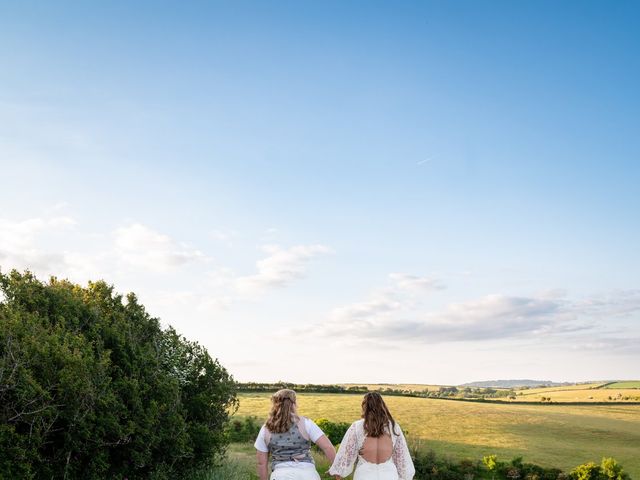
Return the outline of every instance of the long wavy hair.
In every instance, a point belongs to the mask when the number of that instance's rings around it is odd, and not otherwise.
[[[298,420],[296,399],[296,395],[295,391],[288,389],[282,389],[273,394],[271,398],[272,406],[267,420],[265,425],[268,430],[273,433],[285,433],[291,428],[292,424]]]
[[[395,434],[396,423],[386,405],[381,395],[377,392],[370,392],[365,394],[362,403],[362,417],[364,420],[364,430],[368,437],[379,437],[385,434],[390,434],[389,430],[389,423]]]

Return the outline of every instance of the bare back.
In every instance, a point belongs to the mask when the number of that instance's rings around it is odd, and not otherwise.
[[[390,434],[386,434],[379,437],[366,437],[359,453],[364,460],[370,463],[379,464],[384,463],[391,458],[393,450],[393,443]]]

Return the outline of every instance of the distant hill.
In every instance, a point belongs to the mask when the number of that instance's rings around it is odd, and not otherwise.
[[[546,380],[517,379],[515,380],[494,380],[473,382],[460,385],[460,387],[470,387],[487,388],[491,387],[496,388],[505,388],[528,387],[564,386],[573,385],[573,383],[567,382],[558,383]]]

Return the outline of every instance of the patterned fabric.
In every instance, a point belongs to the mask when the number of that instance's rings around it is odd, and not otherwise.
[[[391,429],[389,425],[393,447],[391,459],[383,464],[373,464],[366,461],[359,453],[364,443],[366,436],[364,429],[364,420],[361,419],[353,423],[345,434],[335,459],[329,471],[330,475],[338,475],[346,478],[353,470],[357,461],[358,463],[356,470],[358,477],[363,479],[368,477],[368,475],[363,476],[366,470],[387,470],[391,462],[397,471],[397,478],[401,480],[412,480],[415,474],[415,470],[405,438],[398,423],[395,429]],[[393,479],[393,472],[391,474],[388,478]],[[362,466],[362,471],[358,472]]]
[[[297,462],[314,463],[313,459],[310,452],[311,441],[301,433],[297,422],[294,422],[287,433],[271,433],[268,445],[272,460],[272,470],[279,464],[292,461]]]

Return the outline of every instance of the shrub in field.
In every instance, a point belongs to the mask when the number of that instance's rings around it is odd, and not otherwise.
[[[229,423],[226,428],[227,435],[230,442],[252,442],[256,439],[261,427],[261,425],[256,416],[249,416],[249,417],[233,419]]]
[[[226,439],[224,428],[230,410],[236,405],[235,384],[226,370],[197,343],[188,341],[171,328],[163,330],[156,318],[151,317],[132,293],[124,299],[104,282],[89,283],[87,288],[53,278],[49,283],[41,282],[28,272],[23,274],[14,271],[9,274],[0,274],[0,453],[0,478],[94,479],[115,478],[181,478],[194,469],[212,464],[224,451]]]
[[[621,466],[613,459],[609,458],[603,459],[602,464],[599,466],[593,462],[578,466],[567,475],[557,468],[547,468],[532,464],[523,462],[521,457],[515,458],[509,463],[499,461],[497,455],[490,455],[483,457],[482,462],[475,462],[468,460],[454,460],[447,457],[438,456],[432,451],[426,451],[416,448],[411,452],[416,470],[415,480],[468,480],[489,478],[495,480],[621,480],[629,480],[628,475],[624,473]]]
[[[629,476],[623,471],[622,466],[618,464],[616,460],[612,458],[603,458],[601,464],[599,466],[593,462],[585,463],[574,468],[570,473],[570,478],[573,480],[628,480]]]
[[[345,434],[350,426],[350,424],[345,422],[333,422],[323,418],[315,420],[315,422],[322,430],[333,445],[339,444],[342,440]]]
[[[623,471],[622,466],[618,464],[616,460],[612,458],[603,458],[601,463],[600,470],[601,474],[605,479],[610,480],[625,480],[630,477]]]
[[[416,480],[433,480],[437,479],[448,480],[472,480],[481,476],[482,470],[479,462],[475,462],[468,460],[457,461],[446,457],[439,457],[432,451],[413,450],[412,454],[416,471]]]
[[[570,473],[570,478],[574,480],[596,480],[600,478],[600,467],[593,462],[589,462],[578,466],[573,469]]]
[[[554,468],[546,468],[530,463],[524,463],[522,457],[515,457],[509,464],[499,463],[500,467],[498,469],[500,476],[509,479],[516,479],[521,478],[527,480],[556,480],[562,472],[560,469]]]

